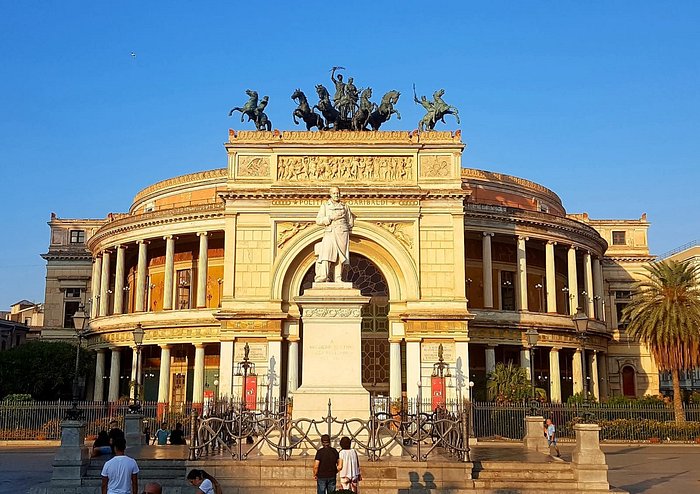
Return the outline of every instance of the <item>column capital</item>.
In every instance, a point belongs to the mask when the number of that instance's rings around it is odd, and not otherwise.
[[[559,352],[561,348],[559,347],[554,346],[550,347],[550,352],[554,352],[557,353]]]
[[[485,237],[493,237],[495,234],[492,232],[482,232],[482,235]]]
[[[121,249],[125,250],[129,247],[128,246],[124,244],[120,244],[114,247],[118,250]]]
[[[485,346],[487,346],[487,348],[495,348],[499,345],[496,343],[489,343]]]
[[[524,235],[517,235],[518,240],[522,240],[527,241],[529,240],[529,237]]]
[[[178,238],[173,235],[165,235],[164,237],[163,235],[163,240],[176,240],[174,239]]]
[[[574,250],[574,251],[578,249],[578,247],[574,245],[570,245],[569,248],[569,250]]]
[[[207,236],[208,234],[207,230],[202,232],[197,232],[196,235],[199,236]]]
[[[162,344],[158,345],[162,350],[169,350],[174,346],[171,344]]]
[[[205,347],[206,345],[206,343],[200,342],[196,342],[198,343],[193,343],[193,346],[197,349],[201,349]]]
[[[551,245],[557,245],[558,243],[557,241],[553,240],[548,240],[547,239],[546,244]]]
[[[391,336],[388,340],[390,344],[400,344],[403,339],[404,338],[391,338]]]
[[[141,239],[136,241],[136,244],[140,245],[143,244],[147,245],[150,244],[150,241],[146,239]]]

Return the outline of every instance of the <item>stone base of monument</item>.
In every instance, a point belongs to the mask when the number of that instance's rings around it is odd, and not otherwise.
[[[65,420],[61,424],[61,446],[57,451],[54,459],[52,479],[51,485],[60,488],[80,486],[82,477],[85,473],[88,467],[90,459],[89,449],[85,444],[85,424],[83,421]]]
[[[303,337],[303,354],[302,385],[295,391],[293,399],[293,419],[303,418],[320,420],[328,415],[329,399],[331,404],[331,415],[340,421],[356,418],[364,420],[369,419],[369,392],[362,386],[361,373],[362,358],[361,351],[361,308],[369,302],[369,297],[364,296],[348,282],[316,283],[296,300],[302,311]]]

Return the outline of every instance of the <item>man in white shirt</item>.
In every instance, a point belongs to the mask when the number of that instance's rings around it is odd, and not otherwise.
[[[115,456],[105,463],[101,473],[102,481],[102,485],[101,490],[102,494],[138,494],[138,475],[139,469],[135,460],[125,455],[126,441],[122,438],[115,438],[113,445]]]

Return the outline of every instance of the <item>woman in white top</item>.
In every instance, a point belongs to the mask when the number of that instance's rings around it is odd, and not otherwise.
[[[219,485],[215,478],[208,474],[205,470],[193,469],[188,473],[187,478],[191,485],[195,486],[197,489],[197,494],[221,494],[221,490]]]
[[[353,492],[358,492],[358,484],[361,479],[361,475],[359,463],[359,458],[357,452],[351,448],[351,440],[347,437],[343,437],[340,441],[341,450],[339,453],[339,458],[338,469],[342,488],[350,490]]]

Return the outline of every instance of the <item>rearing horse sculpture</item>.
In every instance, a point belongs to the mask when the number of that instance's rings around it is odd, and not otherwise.
[[[366,130],[371,113],[377,109],[377,105],[369,100],[372,96],[372,88],[368,88],[363,90],[360,96],[359,107],[352,120],[352,129],[357,131],[360,130]]]
[[[312,127],[316,127],[320,130],[324,130],[325,126],[322,117],[311,109],[308,103],[308,101],[304,93],[298,88],[290,97],[298,104],[297,108],[293,111],[293,119],[295,124],[298,125],[297,117],[302,119],[305,122],[307,130],[311,130]]]
[[[380,104],[377,109],[370,114],[368,122],[374,131],[379,130],[380,126],[390,119],[392,114],[396,114],[398,119],[401,119],[400,113],[392,106],[397,103],[400,95],[400,92],[393,90],[388,92],[383,96]]]
[[[319,99],[318,104],[314,105],[313,109],[318,109],[322,114],[325,121],[325,128],[329,129],[332,124],[334,130],[338,130],[341,127],[340,122],[340,112],[332,105],[328,91],[323,85],[316,85],[316,89]]]
[[[229,115],[230,117],[236,111],[241,112],[241,122],[245,121],[244,120],[244,116],[248,116],[249,120],[256,121],[256,114],[258,106],[258,94],[256,91],[247,89],[245,92],[250,97],[243,107],[235,107],[230,110]]]

